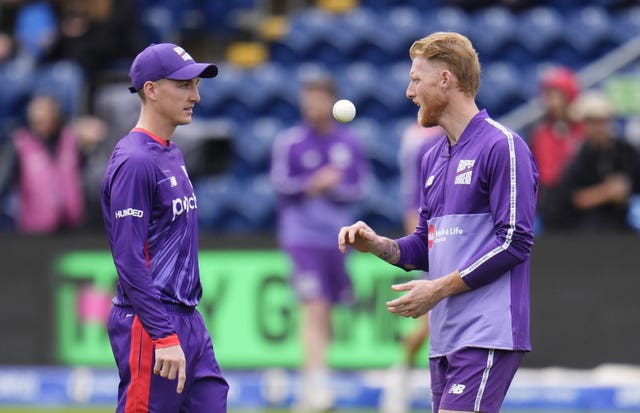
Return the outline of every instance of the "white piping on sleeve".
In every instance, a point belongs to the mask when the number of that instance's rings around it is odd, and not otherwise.
[[[516,223],[516,200],[517,196],[516,173],[516,162],[514,138],[511,132],[507,130],[504,126],[490,118],[487,118],[486,121],[501,131],[507,139],[509,151],[509,172],[510,176],[509,197],[509,225],[505,239],[502,245],[493,249],[466,268],[460,271],[461,277],[464,277],[473,271],[485,262],[499,253],[507,250],[512,241]]]

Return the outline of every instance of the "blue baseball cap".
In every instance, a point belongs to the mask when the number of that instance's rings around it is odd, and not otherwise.
[[[189,80],[197,77],[206,78],[214,78],[218,73],[217,65],[205,63],[197,63],[182,47],[169,43],[161,43],[159,44],[151,44],[139,53],[134,60],[131,66],[129,73],[132,85],[129,89],[131,93],[135,93],[142,88],[147,81],[155,81],[164,78],[175,80]]]

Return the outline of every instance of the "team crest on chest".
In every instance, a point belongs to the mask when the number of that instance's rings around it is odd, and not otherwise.
[[[460,160],[457,169],[454,184],[470,185],[473,171],[473,167],[476,160]]]

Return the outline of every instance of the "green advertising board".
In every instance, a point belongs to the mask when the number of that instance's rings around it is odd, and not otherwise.
[[[276,250],[202,250],[199,255],[203,295],[199,308],[211,333],[217,357],[222,367],[244,369],[270,367],[294,368],[300,364],[301,350],[298,338],[298,306],[289,282],[289,262],[285,255]],[[353,303],[337,307],[333,312],[334,326],[334,341],[330,351],[329,362],[333,367],[346,369],[387,367],[402,360],[401,337],[415,327],[417,321],[403,318],[387,312],[385,301],[400,295],[390,289],[391,284],[408,281],[419,273],[406,273],[368,254],[349,254],[347,262],[354,283],[355,299]],[[56,261],[56,312],[57,356],[60,362],[73,365],[113,365],[113,360],[106,330],[106,315],[117,277],[109,251],[79,251],[64,254]],[[421,364],[426,365],[426,349],[422,351]]]

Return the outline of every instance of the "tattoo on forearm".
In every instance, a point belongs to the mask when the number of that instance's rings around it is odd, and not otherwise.
[[[384,248],[377,256],[382,259],[390,263],[398,263],[400,256],[400,250],[398,245],[396,241],[389,239],[385,244]]]

